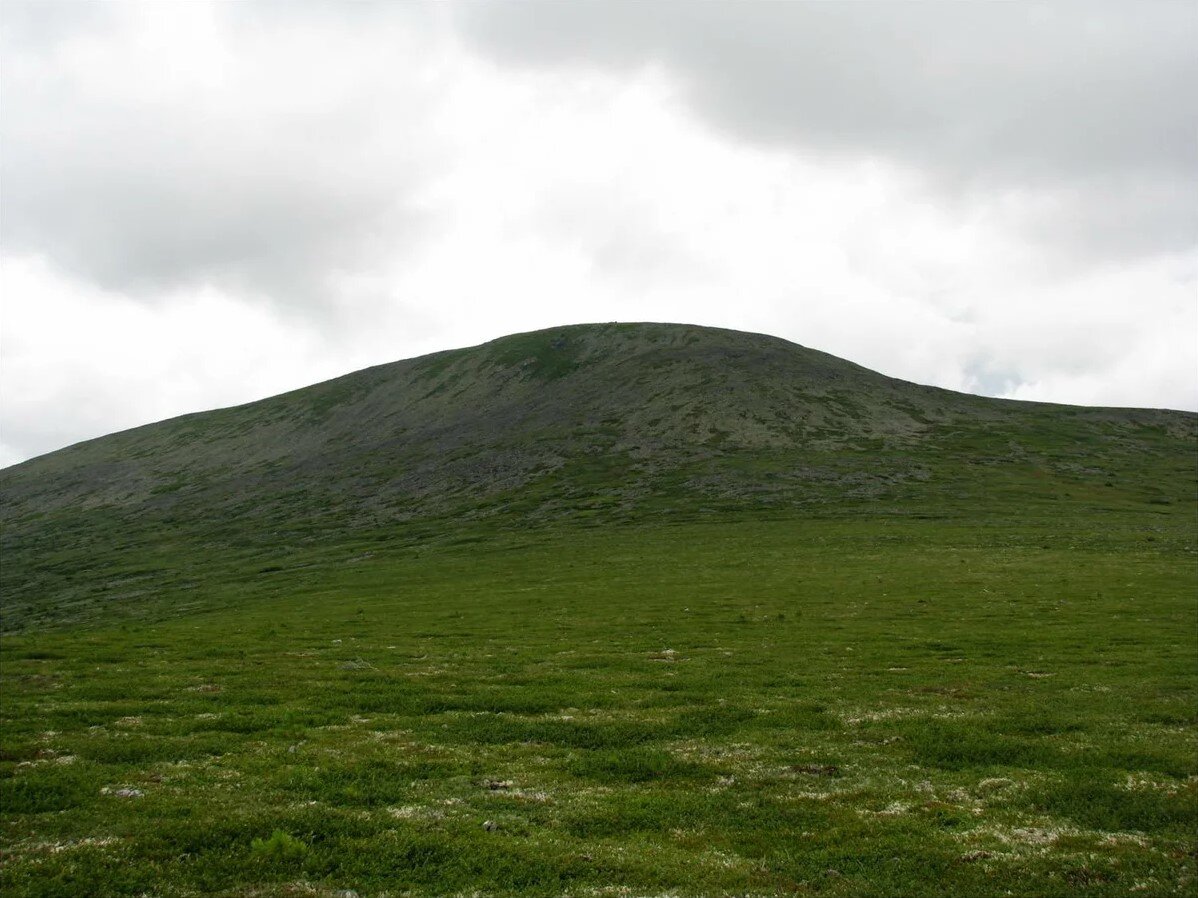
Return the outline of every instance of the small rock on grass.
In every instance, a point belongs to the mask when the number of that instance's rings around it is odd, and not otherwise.
[[[143,796],[144,792],[140,789],[123,787],[114,789],[106,786],[101,789],[101,794],[107,794],[122,798],[138,798]]]

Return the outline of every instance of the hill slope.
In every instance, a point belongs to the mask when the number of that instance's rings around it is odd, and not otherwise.
[[[377,367],[249,405],[186,416],[85,442],[0,472],[5,630],[90,615],[100,606],[129,605],[170,588],[187,589],[226,563],[241,572],[309,563],[313,551],[360,541],[411,545],[495,530],[556,524],[772,514],[973,516],[991,514],[1058,515],[1062,504],[1159,512],[1194,498],[1196,415],[1169,411],[1079,408],[993,400],[902,382],[776,338],[693,326],[612,324],[556,328]]]
[[[1198,823],[1198,627],[1193,414],[1003,403],[899,382],[777,339],[697,328],[641,324],[557,329],[376,368],[244,407],[180,418],[82,444],[0,473],[4,630],[0,635],[0,886],[3,896],[491,895],[515,898],[755,895],[1102,898],[1193,894]]]

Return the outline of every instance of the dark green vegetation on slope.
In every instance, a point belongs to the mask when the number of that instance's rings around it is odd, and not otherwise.
[[[362,534],[389,544],[574,524],[802,514],[981,518],[987,511],[1053,518],[1062,502],[1098,515],[1194,502],[1197,415],[1166,411],[1091,409],[990,400],[893,380],[833,357],[766,336],[676,325],[599,325],[544,331],[378,367],[250,405],[192,415],[83,443],[0,472],[3,631],[86,619],[97,613],[157,613],[199,601],[196,591],[223,559],[271,570],[309,563],[309,553]]]
[[[1001,403],[905,384],[771,338],[665,325],[565,328],[383,367],[250,406],[183,418],[74,447],[1,473],[5,639],[0,643],[0,892],[17,895],[470,894],[1170,895],[1193,890],[1198,816],[1198,723],[1194,415]]]

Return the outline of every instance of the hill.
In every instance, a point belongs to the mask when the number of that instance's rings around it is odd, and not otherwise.
[[[1081,408],[986,399],[891,379],[840,359],[772,337],[686,325],[612,324],[556,328],[377,367],[248,405],[180,417],[82,443],[0,472],[0,512],[4,630],[91,617],[105,609],[146,614],[145,599],[166,604],[223,565],[240,572],[310,563],[311,552],[358,541],[415,544],[515,528],[777,514],[962,517],[1062,515],[1061,503],[1092,511],[1185,505],[1194,495],[1196,415],[1173,411]]]
[[[1194,415],[1167,411],[1077,408],[998,401],[904,383],[776,338],[667,324],[559,328],[371,369],[247,406],[179,418],[77,445],[1,472],[0,893],[16,898],[459,895],[587,898],[818,895],[831,898],[1190,895],[1198,878],[1198,633]]]

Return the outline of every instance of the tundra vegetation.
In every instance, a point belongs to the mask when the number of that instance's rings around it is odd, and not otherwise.
[[[901,383],[780,340],[697,328],[643,325],[564,328],[382,367],[248,406],[191,416],[80,445],[1,472],[3,625],[0,656],[0,893],[16,896],[569,895],[1115,896],[1192,894],[1198,882],[1198,652],[1195,416],[1172,412],[1073,408],[1001,402]]]

